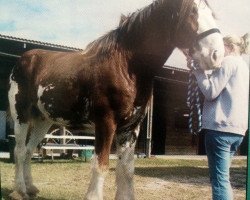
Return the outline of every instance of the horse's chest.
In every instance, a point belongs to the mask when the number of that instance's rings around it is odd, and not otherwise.
[[[49,84],[45,86],[39,85],[37,92],[38,101],[37,105],[39,109],[46,118],[49,118],[56,122],[64,124],[78,124],[83,123],[89,119],[90,113],[91,101],[86,91],[82,91],[78,88],[71,87],[63,85],[57,85]]]

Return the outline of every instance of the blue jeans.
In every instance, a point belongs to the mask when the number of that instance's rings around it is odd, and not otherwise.
[[[236,134],[230,133],[211,130],[204,130],[205,134],[205,143],[208,160],[210,179],[212,187],[212,192],[213,200],[233,200],[233,194],[230,181],[230,169],[231,161],[233,156],[237,150],[243,139],[243,136]]]

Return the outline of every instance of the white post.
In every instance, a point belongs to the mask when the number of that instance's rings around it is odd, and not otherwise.
[[[64,125],[62,128],[62,135],[65,136],[66,136],[66,129]],[[61,139],[64,141],[62,141],[64,146],[66,143],[66,139],[65,138]],[[66,152],[66,151],[64,148],[63,151],[64,155]]]
[[[146,156],[148,159],[151,155],[151,150],[152,134],[152,129],[153,113],[153,92],[149,103],[147,115],[147,134],[146,149]]]

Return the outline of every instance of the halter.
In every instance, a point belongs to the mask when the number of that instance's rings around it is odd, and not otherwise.
[[[214,28],[210,29],[199,34],[198,35],[196,39],[196,43],[197,42],[202,39],[206,37],[211,34],[216,33],[221,33],[219,29],[217,28]]]
[[[201,106],[200,91],[195,77],[192,72],[190,69],[188,86],[187,103],[188,108],[189,106],[190,112],[188,124],[189,129],[190,133],[195,134],[195,135],[199,133],[201,131],[202,121],[201,115],[202,116],[201,110]],[[219,29],[215,28],[212,28],[198,35],[196,39],[196,43],[198,43],[198,41],[206,37],[211,34],[216,33],[221,33]],[[200,67],[193,61],[192,62],[190,67],[193,69],[196,69]]]

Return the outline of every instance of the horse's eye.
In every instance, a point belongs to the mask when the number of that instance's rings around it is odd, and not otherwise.
[[[201,51],[201,48],[197,42],[195,42],[193,46],[191,46],[193,47],[189,49],[190,55],[194,54],[196,50],[197,51]]]
[[[200,51],[201,51],[201,47],[197,42],[194,46],[194,49]]]
[[[195,6],[193,6],[192,10],[192,14],[198,14],[198,8]]]

